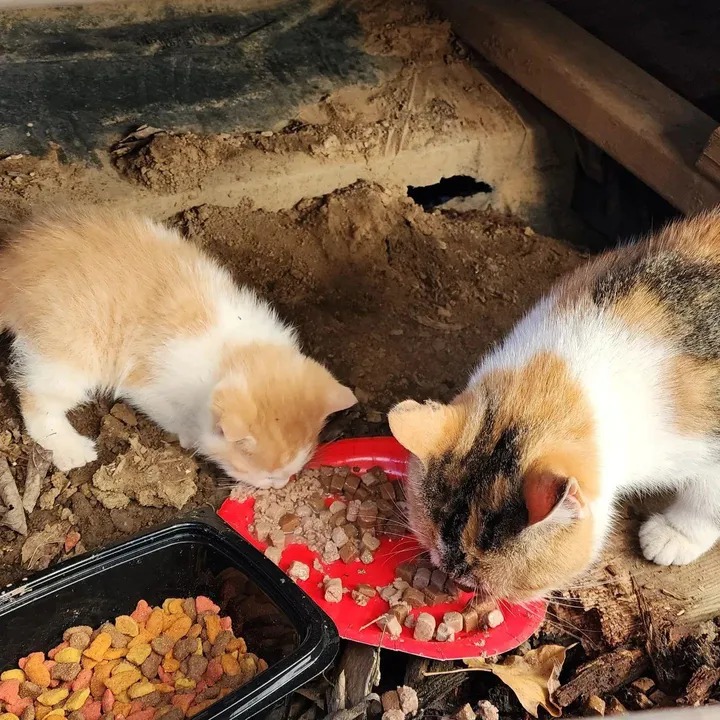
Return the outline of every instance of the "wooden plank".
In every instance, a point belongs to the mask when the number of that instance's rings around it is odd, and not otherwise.
[[[681,211],[689,213],[720,204],[720,187],[699,171],[696,162],[707,139],[718,124],[714,120],[540,0],[436,0],[436,6],[451,22],[456,33],[472,47]]]
[[[707,177],[720,185],[720,126],[714,130],[697,163],[698,169]]]

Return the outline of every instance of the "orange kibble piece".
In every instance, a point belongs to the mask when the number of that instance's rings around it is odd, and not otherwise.
[[[146,709],[133,712],[127,716],[126,720],[152,720],[156,712],[155,708],[150,708]]]
[[[52,708],[40,705],[35,707],[35,714],[36,720],[43,720],[49,715],[52,710]]]
[[[187,633],[192,625],[192,621],[187,615],[180,615],[175,621],[167,630],[166,633],[173,639],[177,641],[184,637]]]
[[[205,700],[190,707],[187,712],[187,717],[192,717],[208,707],[213,704],[214,700]]]
[[[51,680],[50,671],[45,665],[42,659],[42,654],[34,654],[28,658],[24,671],[29,681],[41,687],[46,688],[50,686]]]
[[[172,673],[177,671],[180,666],[180,662],[173,657],[171,652],[167,654],[164,658],[162,665],[164,670],[168,673]]]
[[[103,713],[107,713],[114,709],[115,702],[115,697],[113,693],[110,689],[106,689],[102,696],[101,705]]]
[[[116,674],[112,676],[107,680],[105,682],[106,687],[110,689],[116,696],[125,691],[141,678],[142,676],[139,670],[135,669],[136,670]]]
[[[155,691],[162,693],[170,693],[174,692],[174,686],[166,683],[161,682],[159,683],[155,683],[154,686]]]
[[[81,711],[85,719],[86,720],[100,720],[102,713],[101,701],[91,701],[86,703],[83,707]]]
[[[231,676],[237,676],[240,672],[240,666],[238,660],[231,655],[226,653],[222,656],[221,661],[223,671],[227,674]]]
[[[187,714],[188,709],[192,704],[194,700],[194,694],[190,693],[183,693],[174,695],[171,699],[171,704],[176,707],[182,710],[183,714]]]
[[[110,648],[103,654],[103,660],[111,660],[120,659],[125,657],[127,653],[127,648]]]
[[[184,614],[183,605],[183,600],[179,599],[172,599],[168,604],[167,610],[172,614]]]
[[[109,633],[101,632],[95,638],[89,646],[84,650],[83,655],[97,661],[103,660],[106,652],[110,649],[112,642],[112,638]]]
[[[162,632],[164,615],[161,609],[154,609],[150,615],[146,623],[146,631],[152,636],[151,639],[158,636]]]
[[[144,629],[139,632],[137,636],[130,640],[127,646],[128,651],[129,650],[142,645],[148,644],[154,638],[153,634],[146,629]]]
[[[98,661],[87,657],[83,656],[81,660],[81,664],[83,669],[87,669],[92,670],[98,665]]]
[[[113,709],[115,716],[121,715],[127,718],[131,711],[131,703],[127,702],[117,702],[117,700],[114,704]]]
[[[209,615],[205,617],[205,625],[209,642],[214,643],[221,629],[220,617],[216,615]]]

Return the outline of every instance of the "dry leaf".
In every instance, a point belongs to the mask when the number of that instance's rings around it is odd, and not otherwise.
[[[25,511],[28,515],[35,509],[40,493],[42,485],[52,464],[52,453],[46,450],[37,444],[33,443],[29,454],[26,478],[23,499],[23,504]]]
[[[559,686],[559,675],[565,660],[566,648],[555,645],[545,645],[529,651],[522,656],[509,656],[500,664],[491,664],[480,658],[465,659],[465,663],[469,668],[492,672],[514,692],[524,709],[534,717],[538,718],[538,706],[542,706],[554,717],[559,717],[562,713],[560,707],[553,702],[552,696]]]
[[[4,456],[0,455],[0,499],[3,505],[7,508],[0,520],[0,524],[8,527],[21,535],[27,535],[27,525],[26,518],[21,499],[15,480],[10,470],[7,460]]]
[[[47,568],[60,553],[64,547],[67,534],[71,524],[67,521],[60,521],[48,524],[43,530],[31,533],[25,541],[21,550],[21,557],[23,565],[30,570],[39,570]]]

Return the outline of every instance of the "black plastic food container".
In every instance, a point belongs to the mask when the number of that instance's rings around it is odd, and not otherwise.
[[[75,625],[99,626],[102,622],[133,611],[138,600],[143,599],[155,606],[167,598],[207,595],[221,606],[221,613],[232,616],[234,632],[246,640],[249,651],[268,661],[269,669],[196,716],[193,720],[243,720],[252,716],[269,717],[282,714],[286,696],[324,671],[333,662],[340,640],[333,622],[282,572],[212,512],[201,510],[131,539],[60,564],[6,589],[0,596],[0,671],[16,665],[18,659],[31,651],[47,651],[62,641],[63,630]]]

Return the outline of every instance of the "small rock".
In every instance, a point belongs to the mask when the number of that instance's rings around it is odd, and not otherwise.
[[[499,711],[489,700],[481,700],[477,706],[477,718],[480,720],[499,720]]]
[[[476,714],[469,703],[465,703],[454,715],[454,720],[476,720]]]

